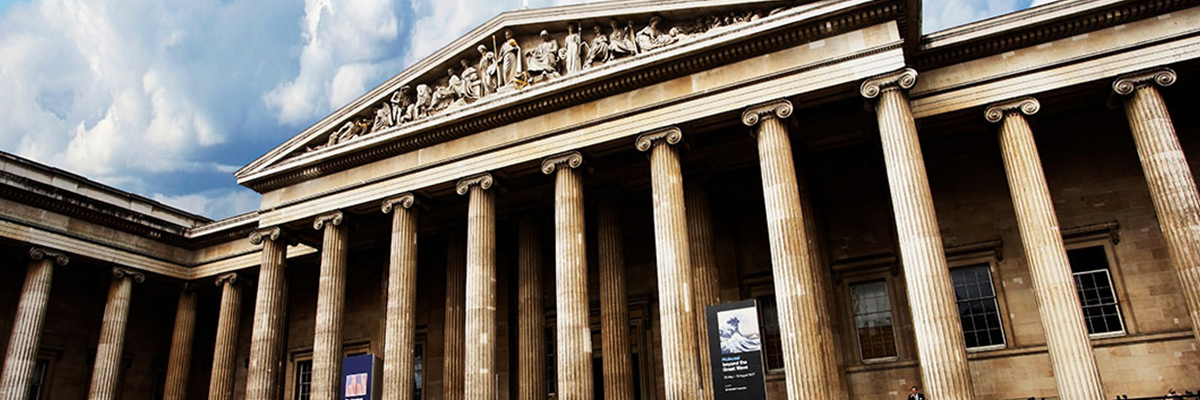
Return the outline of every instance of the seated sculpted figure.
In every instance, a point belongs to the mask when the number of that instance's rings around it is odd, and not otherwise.
[[[527,70],[535,82],[559,76],[559,44],[549,35],[547,31],[543,30],[540,34],[543,42],[532,50],[526,52],[526,57],[528,57]]]
[[[627,27],[623,28],[619,26],[617,20],[613,20],[609,22],[612,30],[609,36],[609,43],[610,59],[613,59],[627,56],[637,54],[637,45],[633,39],[632,30],[632,21],[629,21]]]
[[[416,89],[416,100],[410,104],[406,113],[405,118],[409,121],[415,121],[426,117],[432,101],[432,94],[427,84],[419,84]]]
[[[610,54],[608,37],[603,34],[599,25],[593,27],[594,37],[588,50],[583,66],[583,68],[589,68],[595,63],[604,63],[610,60]]]
[[[659,26],[662,21],[661,17],[653,16],[650,20],[648,26],[639,31],[635,37],[638,47],[641,52],[657,49],[676,43],[682,35],[677,30],[673,29],[668,32],[663,32]]]
[[[464,70],[461,75],[460,96],[463,99],[472,101],[481,98],[484,93],[482,81],[477,69],[470,66],[466,59],[459,61]]]
[[[378,109],[376,111],[374,120],[370,131],[373,133],[389,128],[395,125],[392,116],[392,110],[390,104],[387,102],[382,102]]]

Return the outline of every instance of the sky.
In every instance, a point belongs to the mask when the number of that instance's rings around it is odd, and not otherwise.
[[[459,36],[501,12],[523,6],[519,0],[0,0],[0,149],[217,220],[258,208],[260,195],[237,185],[232,173],[325,116]],[[1033,6],[1048,0],[924,0],[923,31],[931,32]],[[526,0],[533,8],[579,3],[584,0]]]

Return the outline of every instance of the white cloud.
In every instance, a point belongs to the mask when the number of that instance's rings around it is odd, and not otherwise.
[[[154,200],[189,212],[216,219],[224,218],[243,213],[257,208],[260,204],[261,196],[250,189],[219,189],[184,195],[168,195],[156,193],[150,197]]]
[[[388,76],[399,71],[398,47],[402,45],[400,34],[402,22],[396,12],[401,5],[395,0],[354,0],[333,2],[328,0],[306,0],[303,21],[303,43],[299,58],[299,70],[295,77],[277,86],[263,96],[263,101],[273,112],[280,123],[296,126],[320,117],[354,99]]]

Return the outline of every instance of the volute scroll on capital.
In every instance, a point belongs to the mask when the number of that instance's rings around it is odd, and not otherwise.
[[[239,281],[241,279],[238,273],[234,272],[221,275],[215,280],[215,285],[220,287],[226,284],[232,285],[236,285]]]
[[[1156,84],[1163,87],[1167,87],[1173,85],[1177,79],[1176,72],[1168,68],[1158,68],[1149,70],[1132,73],[1118,77],[1113,83],[1112,88],[1115,93],[1119,95],[1128,95],[1133,93],[1137,88],[1152,84]]]
[[[877,97],[885,91],[892,89],[910,89],[915,85],[918,75],[917,71],[911,68],[906,68],[884,75],[875,77],[864,81],[860,88],[860,94],[867,99],[872,99]]]
[[[1040,109],[1040,102],[1036,99],[1032,97],[1024,97],[990,105],[985,110],[984,114],[986,121],[994,123],[1001,122],[1008,113],[1022,113],[1026,115],[1035,115]]]
[[[315,230],[321,230],[328,224],[331,226],[340,226],[344,219],[344,214],[340,211],[334,211],[322,214],[314,218],[313,226]]]
[[[541,169],[544,174],[553,174],[560,165],[564,165],[569,168],[578,168],[582,166],[584,161],[582,154],[577,151],[571,151],[546,158],[541,165]]]
[[[683,138],[682,131],[678,128],[673,126],[644,133],[638,136],[635,141],[635,145],[638,150],[643,152],[648,151],[659,144],[675,145],[681,142]]]
[[[392,197],[388,198],[382,201],[381,206],[381,211],[385,214],[391,213],[397,206],[406,209],[410,209],[417,203],[415,195],[412,193],[405,193]]]
[[[117,279],[122,279],[128,277],[132,279],[137,283],[143,283],[145,279],[145,275],[142,273],[131,269],[120,267],[114,267],[112,271],[113,277]]]
[[[463,178],[456,183],[456,192],[460,195],[465,195],[469,193],[472,186],[478,186],[480,189],[485,190],[490,189],[494,183],[494,177],[489,173],[483,173]]]
[[[769,102],[749,107],[742,113],[742,121],[744,125],[752,127],[756,125],[762,120],[769,118],[774,118],[785,119],[789,117],[793,114],[794,110],[793,104],[788,100],[784,99],[780,99]]]
[[[296,245],[299,243],[296,237],[281,227],[275,226],[276,227],[264,228],[256,230],[250,234],[249,238],[250,244],[257,245],[263,244],[264,241],[281,242],[285,243],[287,245]]]
[[[64,266],[68,264],[70,256],[65,253],[40,247],[32,247],[29,251],[30,258],[34,260],[40,260],[47,257],[51,258],[58,266]]]

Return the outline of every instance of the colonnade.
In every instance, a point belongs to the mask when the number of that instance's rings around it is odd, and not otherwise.
[[[860,94],[873,102],[881,140],[924,392],[938,400],[974,400],[966,349],[917,131],[906,93],[916,83],[917,71],[906,69],[862,82]],[[815,395],[847,400],[848,392],[831,323],[827,270],[821,264],[812,214],[800,181],[787,123],[794,105],[782,98],[746,108],[741,117],[757,143],[789,400]],[[649,154],[665,394],[668,400],[712,399],[702,307],[719,301],[709,208],[701,186],[683,179],[680,149],[686,133],[677,127],[661,127],[635,136],[633,147]],[[1050,194],[1027,117],[1039,112],[1040,102],[1028,96],[987,106],[983,118],[998,125],[999,145],[1060,397],[1069,400],[1100,400],[1104,397]],[[447,399],[490,400],[497,396],[496,361],[496,181],[486,173],[460,179],[455,192],[469,198],[465,243],[453,235],[448,245],[444,392]],[[1121,97],[1171,259],[1180,280],[1198,341],[1200,329],[1200,196],[1158,88],[1173,84],[1175,72],[1160,69],[1119,77],[1112,88]],[[582,153],[570,151],[543,160],[541,171],[554,177],[554,226],[557,353],[557,399],[592,399],[591,335],[588,323],[587,241],[584,217],[586,166]],[[387,280],[383,399],[412,400],[417,278],[417,197],[406,192],[382,202],[383,213],[392,215],[391,249]],[[257,288],[246,391],[248,400],[277,399],[283,367],[283,328],[286,306],[285,251],[294,239],[278,226],[253,232],[250,241],[263,246]],[[618,197],[603,192],[597,206],[603,371],[606,399],[634,399]],[[315,217],[313,227],[323,235],[313,357],[312,400],[334,400],[339,394],[348,230],[341,211]],[[33,248],[0,379],[0,400],[24,400],[31,380],[55,268],[66,266],[70,257],[54,250]],[[543,399],[546,395],[539,220],[524,216],[519,224],[518,361],[519,400]],[[114,267],[88,398],[110,400],[115,395],[133,285],[145,278],[139,271]],[[222,290],[209,399],[232,399],[236,341],[244,279],[235,273],[216,279]],[[179,297],[163,398],[184,399],[196,316],[195,288],[186,284]]]

